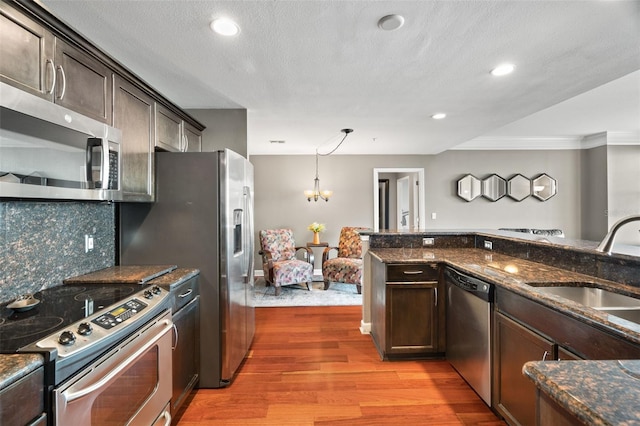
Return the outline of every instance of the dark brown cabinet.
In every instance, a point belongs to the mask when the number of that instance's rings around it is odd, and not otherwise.
[[[201,152],[201,132],[170,110],[156,103],[156,130],[155,147],[165,151],[180,152]]]
[[[201,152],[202,148],[202,133],[193,126],[183,120],[183,130],[184,136],[186,143],[186,152]]]
[[[55,74],[56,86],[54,90],[54,102],[80,113],[105,123],[111,124],[112,96],[112,71],[105,65],[60,39],[56,37],[55,46]]]
[[[3,426],[21,426],[26,424],[35,425],[42,425],[46,424],[47,417],[44,411],[44,367],[40,367],[19,380],[0,391],[0,419]]]
[[[114,126],[122,131],[121,156],[121,184],[125,201],[153,201],[154,197],[153,162],[155,124],[154,123],[154,101],[144,92],[126,80],[117,75],[114,78],[114,105],[113,120]]]
[[[385,264],[374,259],[372,263],[372,338],[382,359],[438,357],[444,355],[444,300],[439,300],[444,294],[437,264]]]
[[[171,401],[171,414],[174,416],[197,383],[199,378],[199,356],[200,352],[199,331],[199,300],[197,278],[191,278],[172,290],[174,300],[172,320],[175,328],[173,347],[172,366],[173,389]]]
[[[494,378],[493,399],[495,407],[500,414],[511,424],[534,425],[536,417],[536,387],[529,379],[522,374],[522,367],[526,362],[547,359],[554,359],[554,343],[520,325],[514,321],[499,313],[495,313],[494,321]]]
[[[53,83],[52,79],[55,66],[53,61],[55,44],[55,36],[41,25],[35,22],[13,7],[4,2],[0,2],[0,55],[0,80],[27,92],[43,98],[52,99],[53,95]]]
[[[0,6],[0,58],[0,78],[6,83],[105,123],[111,124],[112,73],[109,67],[58,37],[41,25],[14,7],[2,2]]]

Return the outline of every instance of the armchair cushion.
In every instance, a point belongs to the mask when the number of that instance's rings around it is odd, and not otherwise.
[[[276,295],[279,295],[282,286],[293,284],[306,283],[310,291],[313,278],[313,253],[308,247],[296,247],[295,244],[292,231],[289,229],[277,229],[275,230],[261,230],[259,234],[260,238],[262,260],[265,280],[276,288]],[[305,260],[296,259],[296,252],[299,250],[305,250]]]
[[[359,294],[361,291],[363,264],[362,257],[362,244],[358,231],[368,228],[356,227],[342,227],[338,247],[330,247],[325,249],[323,255],[322,267],[323,279],[325,283],[325,289],[329,288],[330,282],[335,282],[355,284]],[[333,258],[328,258],[332,250],[337,250],[337,257]]]

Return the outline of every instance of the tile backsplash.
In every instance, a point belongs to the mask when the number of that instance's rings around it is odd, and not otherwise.
[[[115,205],[110,203],[86,202],[12,201],[0,201],[0,302],[10,301],[20,294],[33,293],[39,290],[62,284],[62,279],[113,266],[115,261]],[[93,235],[94,249],[85,253],[85,234]]]

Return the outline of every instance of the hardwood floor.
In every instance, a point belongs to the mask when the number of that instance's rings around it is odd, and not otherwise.
[[[323,307],[256,308],[256,333],[251,352],[233,383],[225,389],[200,389],[193,392],[187,405],[177,415],[177,426],[201,425],[492,425],[504,425],[471,389],[446,361],[381,361],[369,335],[362,335],[358,329],[361,317],[361,306]]]

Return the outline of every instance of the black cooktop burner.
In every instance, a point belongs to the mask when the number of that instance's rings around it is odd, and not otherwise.
[[[91,284],[91,286],[67,284],[36,292],[33,296],[41,302],[33,308],[23,312],[19,312],[6,307],[11,302],[0,305],[0,353],[15,353],[19,349],[35,342],[70,324],[74,323],[92,314],[125,298],[129,295],[142,289],[142,287],[129,284]]]

